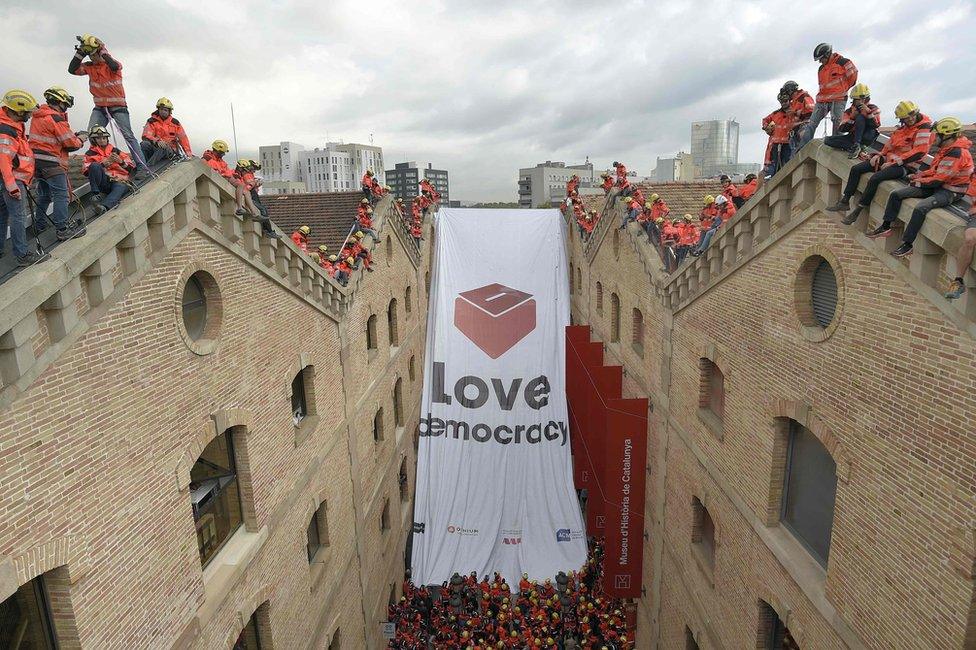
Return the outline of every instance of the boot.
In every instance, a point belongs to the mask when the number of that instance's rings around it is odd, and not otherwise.
[[[850,197],[842,196],[836,203],[826,208],[827,211],[836,212],[847,212],[850,208]]]
[[[851,225],[855,223],[864,207],[865,206],[858,205],[848,214],[841,220],[844,225]]]

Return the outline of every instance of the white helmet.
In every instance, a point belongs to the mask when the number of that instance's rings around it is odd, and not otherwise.
[[[720,195],[715,199],[715,203],[719,205],[722,205],[728,202],[727,198],[724,195]]]

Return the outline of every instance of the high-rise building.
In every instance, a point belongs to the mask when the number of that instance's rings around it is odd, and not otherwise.
[[[699,177],[711,177],[728,171],[731,166],[738,164],[739,124],[733,120],[710,120],[706,121],[693,122],[691,128],[691,155]]]
[[[518,192],[518,199],[520,207],[536,208],[546,203],[555,204],[566,199],[566,182],[575,174],[579,176],[581,181],[581,187],[592,187],[594,178],[593,164],[587,160],[584,164],[566,166],[564,162],[547,161],[530,168],[523,168],[519,169]]]
[[[449,199],[449,175],[447,171],[434,169],[431,163],[413,161],[394,164],[394,169],[385,171],[386,182],[391,188],[395,197],[408,201],[417,195],[419,190],[419,183],[422,178],[427,178],[441,196],[441,204],[448,205]]]
[[[373,170],[381,183],[385,184],[384,166],[382,148],[377,146],[352,143],[347,144],[330,142],[323,148],[310,149],[302,152],[300,162],[308,192],[327,192],[357,190],[360,185],[360,180],[367,170]]]
[[[259,162],[262,166],[261,175],[265,182],[280,181],[300,182],[303,180],[299,163],[300,154],[306,148],[298,143],[283,141],[277,145],[263,146],[259,147]]]

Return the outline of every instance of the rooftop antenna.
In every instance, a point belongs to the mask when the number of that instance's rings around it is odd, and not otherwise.
[[[232,122],[232,130],[233,134],[234,146],[235,158],[239,157],[238,156],[238,146],[236,134],[236,125],[233,106],[233,104],[231,101],[230,106]]]

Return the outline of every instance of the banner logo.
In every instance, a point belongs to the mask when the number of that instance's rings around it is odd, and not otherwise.
[[[464,528],[463,526],[447,525],[447,532],[450,534],[457,534],[461,536],[476,536],[479,534],[479,530],[476,528]]]
[[[503,538],[503,543],[507,545],[516,545],[521,544],[521,537],[517,537],[511,538],[505,537],[507,538]]]
[[[467,338],[492,359],[497,359],[536,328],[536,303],[531,294],[497,283],[493,283],[479,288],[460,293],[455,301],[454,324]]]
[[[614,574],[614,587],[617,589],[630,589],[631,585],[631,575],[626,575]]]
[[[556,532],[556,542],[566,542],[570,541],[570,533],[569,529],[557,529]]]

